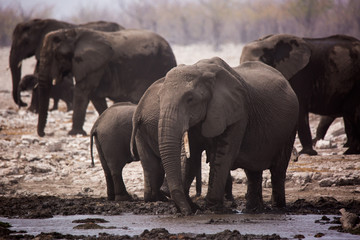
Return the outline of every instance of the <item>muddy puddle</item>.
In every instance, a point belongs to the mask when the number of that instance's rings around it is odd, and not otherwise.
[[[212,234],[228,230],[236,230],[243,234],[270,235],[276,233],[282,238],[299,239],[295,236],[303,236],[307,239],[323,239],[339,239],[358,240],[359,236],[338,232],[335,230],[329,230],[329,227],[337,225],[330,222],[335,218],[340,216],[331,215],[327,215],[328,220],[322,220],[323,215],[293,215],[271,214],[242,214],[220,215],[216,214],[206,215],[198,215],[186,217],[176,217],[168,215],[163,215],[159,216],[149,215],[122,214],[114,216],[92,215],[54,216],[53,218],[41,219],[22,219],[6,218],[0,217],[0,221],[10,223],[12,226],[11,230],[18,231],[26,231],[27,234],[36,235],[43,233],[58,232],[64,234],[91,236],[106,232],[107,234],[132,236],[141,234],[146,229],[165,228],[170,233],[175,234],[179,233]],[[89,219],[96,219],[91,221],[89,225]]]

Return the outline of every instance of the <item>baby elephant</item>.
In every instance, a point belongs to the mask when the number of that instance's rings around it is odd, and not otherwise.
[[[92,162],[94,166],[93,149],[93,137],[95,138],[95,142],[106,179],[108,200],[125,201],[133,199],[128,193],[124,184],[122,176],[122,171],[125,165],[133,161],[130,152],[130,142],[132,130],[132,117],[137,105],[129,103],[116,103],[104,111],[97,119],[92,128],[90,135],[90,146]]]
[[[72,76],[67,76],[63,78],[63,81],[53,86],[50,92],[50,98],[53,98],[54,102],[52,110],[58,110],[58,103],[60,99],[66,103],[67,107],[67,111],[73,110],[72,109],[73,94],[74,86]],[[38,113],[39,102],[38,97],[38,89],[37,87],[38,83],[38,79],[36,75],[31,74],[23,77],[19,84],[19,92],[23,91],[32,90],[32,97],[30,106],[28,110],[33,112]]]

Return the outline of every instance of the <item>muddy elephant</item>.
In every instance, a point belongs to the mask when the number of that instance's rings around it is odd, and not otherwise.
[[[53,106],[50,111],[58,109],[58,104],[60,99],[66,103],[67,107],[67,111],[73,110],[72,109],[73,94],[74,86],[72,77],[64,77],[62,81],[58,84],[52,87],[49,97],[53,99]],[[31,104],[29,110],[33,112],[38,113],[38,109],[39,105],[38,100],[38,80],[37,76],[33,74],[25,75],[21,80],[18,89],[19,92],[26,91],[32,91],[32,95]]]
[[[210,165],[210,174],[208,192],[206,198],[209,206],[222,204],[227,179],[231,169],[244,168],[248,179],[248,187],[246,208],[252,210],[262,208],[262,170],[270,169],[272,176],[273,194],[272,198],[274,206],[281,207],[285,206],[285,190],[284,185],[286,172],[295,137],[298,112],[298,101],[296,95],[289,84],[280,72],[260,62],[247,63],[233,69],[220,58],[214,58],[207,60],[202,60],[193,65],[176,67],[169,71],[160,86],[154,88],[154,83],[146,92],[138,104],[150,104],[146,100],[146,95],[155,95],[159,102],[159,118],[157,129],[149,128],[158,134],[158,148],[153,154],[160,154],[162,164],[148,164],[152,172],[165,171],[172,198],[182,213],[186,215],[192,213],[192,205],[185,193],[180,171],[181,165],[180,161],[182,145],[186,151],[186,156],[192,158],[199,154],[199,149],[192,147],[198,139],[207,144],[206,150]],[[135,113],[133,119],[134,132],[138,121],[138,131],[143,131],[141,127],[145,121]],[[147,137],[152,134],[140,134]],[[143,139],[136,139],[136,145],[139,141]],[[165,166],[163,171],[159,166]]]
[[[158,126],[160,110],[160,104],[158,96],[158,92],[163,85],[164,77],[153,83],[145,92],[139,102],[133,117],[133,130],[131,140],[130,148],[134,159],[138,159],[141,161],[144,173],[144,201],[156,201],[164,197],[160,187],[163,181],[165,172],[162,164],[159,150],[158,135]],[[210,146],[203,137],[195,133],[199,130],[196,126],[189,130],[190,147],[192,151],[191,156],[187,158],[183,150],[180,158],[182,163],[180,169],[182,169],[180,174],[184,184],[184,192],[189,201],[192,203],[189,197],[189,188],[195,177],[196,179],[196,191],[197,195],[201,195],[201,162],[202,152],[207,150]],[[233,200],[232,189],[232,185],[231,176],[229,176],[226,194],[226,199]],[[192,205],[193,210],[197,208],[193,203]]]
[[[106,97],[116,102],[125,101],[137,103],[147,88],[156,80],[164,76],[172,68],[176,66],[176,61],[172,49],[166,40],[155,33],[149,31],[132,29],[115,32],[103,32],[79,28],[54,31],[46,35],[40,56],[39,77],[39,101],[38,136],[44,136],[46,122],[52,78],[58,79],[70,72],[74,75],[75,81],[73,107],[72,128],[68,134],[72,135],[79,134],[87,135],[83,128],[86,110],[90,100],[100,115],[107,107]]]
[[[356,154],[360,153],[360,55],[360,40],[349,36],[341,35],[330,36],[325,38],[302,38],[295,36],[283,34],[268,36],[250,43],[244,46],[240,60],[240,64],[247,61],[261,61],[277,69],[287,78],[298,97],[300,108],[299,112],[298,133],[299,138],[303,147],[299,154],[304,153],[311,155],[316,155],[317,153],[313,148],[308,116],[309,112],[321,115],[335,117],[342,116],[349,125],[350,129],[346,131],[351,141],[348,149],[345,154]]]
[[[97,30],[114,32],[112,31],[118,31],[125,28],[116,23],[100,21],[93,22],[77,25],[53,19],[33,19],[33,20],[22,22],[16,25],[12,37],[12,43],[9,58],[9,64],[12,76],[12,83],[13,87],[12,91],[14,102],[20,106],[26,106],[27,104],[22,101],[18,91],[18,87],[21,77],[21,64],[24,59],[35,56],[37,62],[34,70],[34,74],[37,75],[40,57],[40,48],[41,48],[44,36],[48,33],[59,29],[81,27],[89,28]]]

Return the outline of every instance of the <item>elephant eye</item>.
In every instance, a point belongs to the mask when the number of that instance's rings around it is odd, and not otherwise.
[[[58,43],[62,40],[57,36],[56,35],[53,39],[54,44],[55,43]]]
[[[192,103],[194,99],[193,100],[193,96],[189,96],[186,101],[187,101],[188,104],[191,104]]]

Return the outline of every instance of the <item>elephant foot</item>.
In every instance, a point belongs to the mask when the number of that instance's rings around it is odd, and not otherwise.
[[[108,195],[108,198],[107,196],[108,201],[114,201],[115,199],[115,195]]]
[[[125,194],[121,195],[115,195],[115,199],[113,200],[118,201],[133,201],[134,199],[128,194]]]
[[[311,148],[303,148],[299,153],[299,155],[304,154],[306,154],[312,156],[319,154],[313,149]]]
[[[74,129],[70,130],[68,134],[71,135],[75,135],[80,134],[84,136],[87,136],[87,134],[82,128],[80,129],[76,129],[72,128]]]

